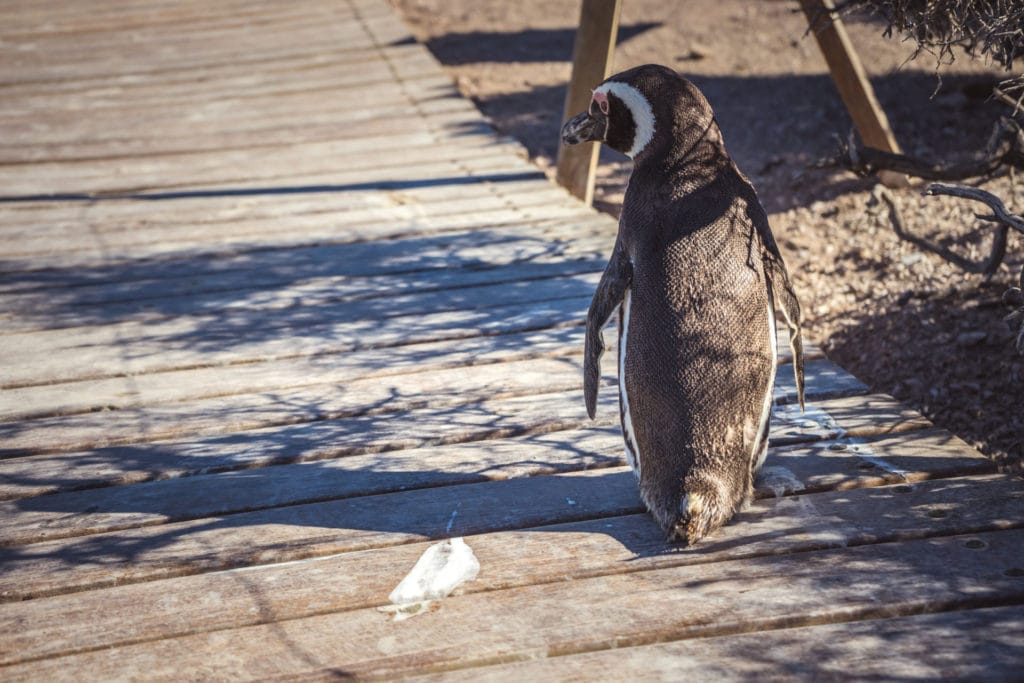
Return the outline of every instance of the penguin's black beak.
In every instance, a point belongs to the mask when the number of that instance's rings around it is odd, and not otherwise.
[[[588,111],[584,111],[565,123],[561,131],[561,137],[563,144],[571,145],[591,141],[603,141],[607,131],[607,118],[602,115],[593,115]]]

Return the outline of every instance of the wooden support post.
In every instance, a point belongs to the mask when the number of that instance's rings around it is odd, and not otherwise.
[[[565,102],[563,121],[589,107],[592,89],[609,75],[612,65],[622,0],[583,0],[578,28],[574,45],[572,73]],[[556,181],[589,205],[593,200],[595,174],[600,144],[587,143],[571,146],[562,146],[559,140]]]
[[[801,6],[828,66],[833,80],[860,136],[865,145],[896,154],[901,153],[884,111],[879,104],[865,71],[855,51],[843,24],[839,17],[829,13],[835,9],[832,0],[800,0]],[[878,175],[884,184],[890,187],[902,187],[908,184],[905,175],[889,171],[883,171]]]

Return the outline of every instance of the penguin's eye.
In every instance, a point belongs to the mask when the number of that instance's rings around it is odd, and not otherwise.
[[[593,92],[592,105],[596,103],[603,114],[608,116],[609,110],[609,105],[607,95],[601,92]]]

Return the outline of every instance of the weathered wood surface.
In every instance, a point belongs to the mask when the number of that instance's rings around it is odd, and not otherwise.
[[[968,445],[861,383],[809,348],[807,412],[795,407],[791,366],[780,367],[769,458],[752,505],[722,532],[694,550],[668,546],[640,504],[634,477],[624,465],[614,386],[614,333],[596,422],[585,419],[580,386],[581,321],[614,236],[615,224],[558,190],[493,133],[382,1],[89,2],[6,3],[0,9],[0,539],[0,674],[3,680],[320,678],[420,674],[459,678],[750,677],[1012,677],[1019,671],[1024,597],[1024,481],[999,474]],[[388,594],[432,543],[462,535],[481,562],[480,576],[417,617],[398,623],[386,610]]]
[[[931,680],[1006,681],[1008,671],[1020,670],[1020,649],[1024,639],[1024,609],[1014,606],[911,616],[861,619],[829,625],[794,626],[737,635],[722,635],[543,659],[417,676],[413,680],[475,681],[588,680],[596,670],[607,680],[700,680],[712,674],[717,681],[870,680]],[[323,671],[319,679],[331,678]]]

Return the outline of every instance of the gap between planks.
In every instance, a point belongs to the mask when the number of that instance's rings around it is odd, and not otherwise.
[[[419,227],[419,233],[397,225],[395,231],[372,237],[368,235],[349,235],[333,240],[301,240],[285,245],[260,244],[246,250],[233,246],[225,250],[153,255],[144,254],[118,261],[91,263],[96,272],[81,270],[91,265],[87,260],[45,264],[11,263],[0,277],[0,291],[10,294],[41,292],[56,294],[63,290],[73,295],[84,287],[121,286],[127,293],[142,287],[144,298],[152,298],[151,288],[166,296],[223,289],[225,281],[232,284],[227,289],[244,289],[240,284],[270,273],[269,283],[280,285],[295,280],[295,272],[306,278],[343,275],[348,277],[405,276],[441,271],[448,267],[460,270],[482,270],[603,257],[609,241],[606,230],[585,215],[579,219],[568,217],[534,219],[517,224],[465,227],[448,231],[441,225]],[[413,248],[415,258],[390,259],[385,264],[377,252],[407,248]],[[354,253],[370,261],[365,265],[358,259],[341,259]],[[180,284],[182,271],[192,279],[187,287]],[[441,251],[447,242],[448,255]]]
[[[522,183],[533,187],[503,189],[498,185],[486,186],[466,197],[426,203],[410,201],[400,193],[376,192],[375,205],[350,205],[346,210],[330,210],[337,199],[327,194],[323,209],[262,216],[257,212],[251,215],[222,206],[220,221],[214,214],[201,221],[159,219],[165,210],[161,205],[143,201],[155,215],[152,222],[140,215],[118,220],[95,205],[71,204],[66,212],[76,214],[33,231],[28,225],[3,231],[11,243],[8,260],[31,259],[36,255],[48,256],[59,253],[136,248],[162,242],[194,244],[262,235],[273,238],[276,230],[300,235],[319,232],[331,235],[335,243],[362,236],[387,240],[389,233],[419,228],[422,234],[435,230],[462,231],[473,229],[486,241],[484,230],[508,224],[511,217],[523,222],[521,237],[528,237],[531,223],[580,220],[592,217],[597,224],[603,221],[569,202],[564,194],[539,179]],[[59,246],[52,243],[76,224],[87,223],[90,227],[86,233],[67,235]]]
[[[544,435],[589,427],[610,427],[616,424],[611,391],[603,392],[601,418],[595,422],[587,421],[580,406],[578,388],[542,393],[547,386],[518,396],[486,395],[416,397],[344,418],[321,414],[294,414],[292,421],[265,419],[256,427],[236,422],[203,429],[199,426],[162,437],[142,431],[129,434],[123,444],[105,445],[111,438],[102,431],[99,445],[82,439],[94,433],[80,427],[77,441],[54,447],[55,453],[12,453],[0,463],[6,482],[0,488],[2,499],[51,493],[56,490],[91,488],[217,472],[247,470],[274,465],[365,456],[431,446],[473,444],[460,450],[499,448],[496,439]],[[885,397],[818,398],[811,395],[815,402],[804,417],[795,408],[779,407],[772,430],[774,445],[805,442],[842,435],[868,435],[916,429],[928,423]],[[77,435],[70,429],[59,434],[72,441]],[[99,425],[116,428],[116,423],[101,419]],[[459,408],[459,420],[451,416]],[[70,421],[57,420],[58,427]]]
[[[346,161],[344,170],[338,167],[345,144],[339,143],[337,152],[332,152],[329,144],[303,143],[288,147],[244,150],[231,152],[172,155],[151,155],[132,160],[132,167],[117,160],[85,163],[61,162],[35,164],[37,174],[19,166],[0,166],[0,178],[7,193],[0,200],[5,202],[44,199],[49,195],[93,196],[138,194],[193,189],[206,192],[219,187],[231,190],[284,187],[313,184],[372,189],[375,183],[393,182],[399,173],[407,180],[454,176],[471,178],[473,168],[510,166],[519,160],[520,171],[541,174],[536,168],[518,157],[519,146],[483,136],[446,146],[447,155],[426,147],[414,147],[404,159],[396,153],[382,157],[356,156]]]
[[[238,235],[219,248],[214,244],[191,241],[147,244],[140,247],[107,250],[102,252],[59,252],[47,255],[38,255],[27,261],[4,263],[5,290],[21,287],[10,279],[21,274],[33,274],[34,279],[26,289],[37,289],[45,276],[50,284],[60,272],[81,269],[118,269],[113,275],[99,274],[106,281],[123,281],[127,279],[153,279],[153,274],[140,278],[138,274],[127,275],[121,271],[131,270],[148,272],[175,262],[194,260],[204,263],[211,261],[243,261],[250,255],[276,251],[342,247],[360,244],[457,235],[476,222],[471,216],[454,217],[459,226],[446,226],[444,222],[428,218],[411,223],[398,221],[376,232],[372,226],[340,236],[331,232],[328,225],[318,225],[297,235],[279,235],[271,242],[266,234]],[[537,208],[536,212],[528,206],[518,212],[519,223],[525,228],[566,227],[567,223],[584,224],[593,222],[592,215],[572,207]],[[253,193],[288,194],[345,191],[344,187],[314,184],[270,189],[252,188]],[[507,169],[483,167],[475,170],[479,175],[468,182],[520,180],[528,176]],[[589,237],[593,235],[556,234],[552,232],[553,242],[548,249],[564,249],[572,237]],[[506,219],[480,229],[488,232],[505,230],[516,224],[508,215]],[[403,183],[383,184],[379,189],[401,191]],[[452,177],[450,185],[462,185],[462,177]],[[211,195],[184,190],[182,196]],[[228,196],[234,192],[245,196],[250,190],[225,191]],[[405,271],[423,270],[406,265]],[[94,275],[86,283],[101,279]],[[62,286],[72,286],[76,283],[58,283]]]
[[[328,385],[250,398],[227,397],[105,413],[93,413],[2,424],[7,440],[2,450],[4,460],[42,454],[135,445],[154,444],[185,436],[230,444],[240,441],[265,442],[261,450],[279,455],[283,444],[311,440],[331,442],[328,452],[337,455],[388,451],[411,445],[474,440],[459,430],[481,429],[486,434],[550,431],[557,424],[575,424],[582,419],[578,398],[579,364],[575,358],[553,357],[518,362],[524,377],[522,385],[507,379],[506,366],[482,365],[441,370],[427,376],[395,375],[386,383],[377,378],[352,382],[352,388],[341,391]],[[840,380],[807,390],[808,399],[823,400],[861,394],[866,387],[845,374]],[[791,380],[781,380],[776,388],[776,402],[791,404],[796,400]],[[818,360],[821,365],[809,368],[808,378],[834,376],[834,366]],[[172,418],[183,421],[162,431],[152,426]],[[449,377],[459,383],[455,389],[444,383]],[[610,398],[602,402],[612,414]],[[545,368],[554,376],[544,380]],[[215,411],[210,418],[204,408]],[[457,408],[465,414],[452,415]]]
[[[16,83],[31,82],[65,81],[72,75],[88,75],[92,69],[112,74],[124,69],[125,50],[129,50],[134,57],[132,74],[147,75],[183,70],[211,63],[228,63],[239,54],[254,53],[266,57],[293,54],[298,43],[303,51],[342,52],[375,48],[379,51],[391,46],[412,42],[407,30],[392,17],[382,14],[373,17],[357,10],[347,17],[311,18],[280,27],[267,24],[265,31],[243,31],[212,28],[204,33],[193,29],[184,33],[156,31],[159,35],[148,45],[159,45],[162,51],[148,50],[145,42],[118,43],[119,30],[97,37],[98,45],[89,46],[86,41],[69,42],[61,35],[21,41],[7,30],[2,33],[9,45],[26,44],[37,49],[15,51],[9,63],[22,68],[21,78],[9,79]],[[69,68],[54,78],[52,66],[54,61]],[[377,39],[369,34],[379,32]]]
[[[362,560],[390,564],[390,548],[456,536],[477,536],[506,531],[550,531],[553,526],[579,525],[579,543],[597,545],[593,557],[573,552],[584,565],[598,564],[597,575],[630,571],[620,562],[675,550],[668,561],[709,562],[704,553],[725,549],[744,554],[777,547],[777,538],[804,548],[847,547],[896,540],[1020,528],[1024,485],[1017,479],[996,474],[961,476],[924,456],[921,463],[933,472],[911,473],[913,481],[880,486],[877,478],[866,479],[856,468],[857,459],[848,459],[854,475],[839,478],[849,485],[840,490],[761,497],[711,540],[681,555],[678,546],[669,545],[641,505],[632,473],[622,466],[533,477],[452,485],[278,507],[208,518],[154,524],[0,548],[6,571],[0,578],[0,600],[15,601],[253,565],[264,565],[370,550],[380,554],[353,554],[347,577]],[[611,517],[630,516],[632,531],[605,536]],[[953,459],[953,471],[974,456],[968,448]],[[535,543],[537,552],[552,551],[540,537],[521,541]],[[573,576],[594,572],[577,566],[568,573]],[[351,586],[352,595],[364,595],[366,586]],[[800,473],[800,457],[790,461]],[[372,569],[366,576],[388,576]]]
[[[391,87],[384,93],[354,91],[368,100],[368,106],[357,109],[344,105],[339,91],[350,86],[342,83],[329,87],[289,93],[232,97],[190,107],[155,104],[151,107],[118,108],[114,111],[97,110],[94,118],[85,123],[75,116],[41,118],[40,112],[25,111],[16,116],[0,116],[0,128],[14,131],[25,144],[0,147],[0,167],[28,169],[47,162],[70,164],[115,160],[138,160],[144,156],[173,156],[219,149],[215,143],[222,141],[224,150],[257,149],[273,144],[283,147],[301,143],[313,132],[312,140],[360,139],[360,127],[383,137],[386,131],[420,129],[431,126],[439,132],[466,127],[468,121],[486,126],[479,113],[442,79],[436,77],[423,83],[431,89],[420,99],[404,88]],[[126,116],[147,120],[151,127],[134,124],[119,124]],[[30,139],[26,128],[36,129],[47,126],[36,139]],[[62,104],[77,111],[91,107],[88,103]],[[295,107],[304,110],[301,127],[294,117]],[[450,137],[440,143],[456,149],[459,141]],[[152,125],[162,129],[159,138],[152,135]]]
[[[326,462],[283,465],[261,475],[248,471],[198,475],[184,479],[169,479],[105,489],[58,493],[39,499],[18,499],[1,503],[0,546],[9,547],[252,512],[493,481],[623,467],[621,437],[612,429],[590,428],[541,433],[524,445],[509,437],[487,445],[490,452],[472,467],[463,459],[474,451],[467,442],[448,447],[410,449],[387,459],[355,456]],[[994,463],[971,454],[967,446],[935,429],[893,432],[865,438],[850,436],[770,449],[770,465],[758,479],[757,499],[898,484],[912,485],[924,481],[995,473]],[[565,455],[573,439],[587,446],[586,455]],[[785,467],[786,479],[780,482],[775,472]],[[444,498],[458,493],[455,489],[436,494]],[[533,461],[513,460],[533,453]]]

